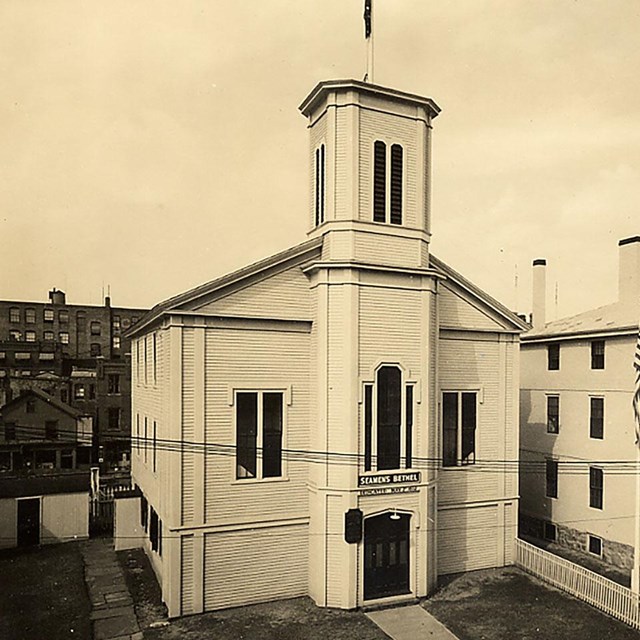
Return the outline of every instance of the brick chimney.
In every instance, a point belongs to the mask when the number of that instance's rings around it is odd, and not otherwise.
[[[640,304],[640,236],[634,236],[619,241],[619,278],[618,299],[620,303],[625,303]]]
[[[532,312],[532,324],[534,329],[543,329],[546,323],[546,259],[537,259],[533,261],[533,289]]]

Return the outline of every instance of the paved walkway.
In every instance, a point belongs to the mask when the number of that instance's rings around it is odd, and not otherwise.
[[[456,636],[430,614],[419,605],[411,605],[380,610],[366,613],[369,618],[394,640],[457,640]]]
[[[85,566],[85,577],[92,608],[91,616],[94,640],[142,640],[143,634],[140,630],[133,607],[133,602],[126,585],[123,573],[117,560],[112,540],[95,538],[82,543],[80,548]]]

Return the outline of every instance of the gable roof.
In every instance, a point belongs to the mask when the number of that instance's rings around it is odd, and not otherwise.
[[[130,338],[140,333],[168,312],[184,310],[185,306],[207,297],[230,286],[239,284],[266,272],[290,264],[304,264],[320,257],[323,239],[319,237],[291,247],[283,251],[170,298],[156,305],[133,327],[125,334]],[[491,296],[432,254],[430,254],[430,267],[440,272],[448,279],[454,282],[471,296],[487,306],[510,328],[506,331],[519,332],[528,330],[531,326]]]
[[[76,409],[41,390],[35,387],[26,391],[9,402],[4,405],[0,410],[0,414],[4,414],[4,411],[8,408],[12,408],[20,404],[31,396],[38,398],[41,400],[76,419],[81,418],[84,414]]]
[[[530,341],[542,341],[546,339],[615,333],[636,333],[638,329],[640,307],[617,302],[548,323],[542,328],[535,329],[522,336],[523,342]]]

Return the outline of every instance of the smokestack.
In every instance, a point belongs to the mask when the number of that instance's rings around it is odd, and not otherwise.
[[[58,290],[54,287],[49,293],[49,299],[52,304],[57,304],[62,305],[66,304],[66,297],[63,291]]]
[[[640,304],[640,236],[634,236],[619,241],[619,278],[618,299],[620,303],[635,304]]]
[[[533,261],[533,279],[532,324],[534,329],[540,329],[544,328],[546,321],[546,259],[537,259]]]

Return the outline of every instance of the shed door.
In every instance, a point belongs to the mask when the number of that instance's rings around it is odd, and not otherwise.
[[[389,513],[365,519],[364,536],[365,542],[364,599],[372,599],[409,593],[409,530],[410,516],[406,514],[397,514],[392,517]]]
[[[28,546],[40,544],[40,498],[17,500],[17,542],[18,546]]]

